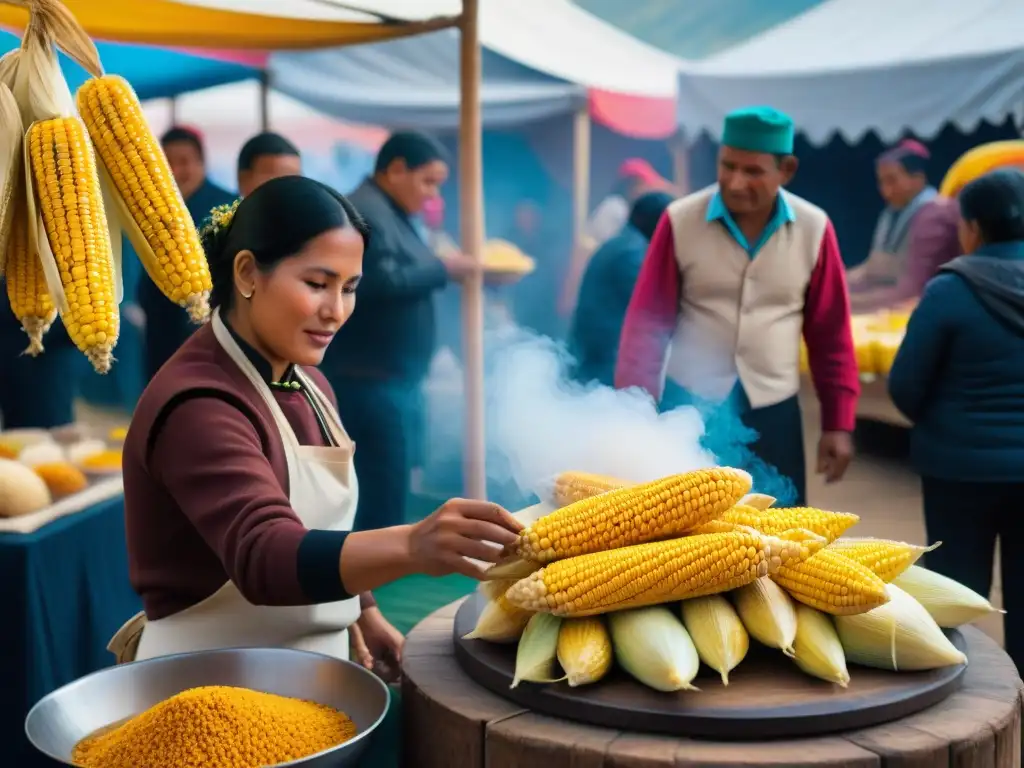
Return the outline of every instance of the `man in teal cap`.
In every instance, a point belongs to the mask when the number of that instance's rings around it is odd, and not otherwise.
[[[859,383],[851,329],[850,306],[843,263],[832,223],[822,209],[783,189],[796,172],[793,120],[770,107],[750,107],[731,112],[725,120],[718,160],[718,183],[673,202],[659,223],[633,293],[620,342],[616,387],[643,387],[667,409],[686,404],[696,406],[706,418],[705,444],[722,463],[743,466],[753,474],[757,491],[778,497],[781,504],[806,504],[806,475],[799,401],[801,335],[806,343],[811,371],[821,408],[822,434],[818,445],[817,470],[829,483],[841,479],[850,461]]]

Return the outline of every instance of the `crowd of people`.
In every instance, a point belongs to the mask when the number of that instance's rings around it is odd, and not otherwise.
[[[299,150],[280,135],[265,132],[247,142],[238,156],[238,197],[208,181],[201,138],[179,126],[163,136],[163,146],[190,213],[203,230],[213,281],[214,321],[199,330],[143,276],[138,293],[148,387],[139,402],[124,453],[125,500],[132,579],[146,606],[140,657],[246,641],[323,648],[324,637],[348,627],[370,653],[398,659],[401,638],[374,607],[372,588],[412,572],[479,574],[464,557],[494,561],[487,542],[507,543],[519,525],[497,505],[455,499],[413,526],[406,525],[410,470],[424,459],[422,386],[437,345],[436,296],[481,268],[444,233],[440,190],[450,172],[445,148],[421,132],[396,132],[382,145],[373,172],[348,197],[303,176]],[[918,142],[903,141],[876,159],[878,186],[885,203],[867,260],[848,270],[827,211],[785,189],[798,171],[792,119],[775,109],[738,109],[725,119],[715,185],[680,197],[641,160],[622,165],[619,186],[596,208],[588,241],[574,255],[562,308],[572,313],[565,341],[575,361],[571,374],[581,383],[645,390],[664,410],[693,405],[705,418],[707,447],[719,454],[737,421],[751,434],[740,461],[785,504],[807,504],[799,361],[803,339],[821,410],[821,432],[812,468],[829,482],[841,481],[852,459],[860,386],[851,315],[883,308],[914,308],[888,382],[893,402],[912,423],[912,461],[922,477],[927,536],[946,545],[927,557],[929,565],[985,594],[990,589],[995,541],[1012,535],[1015,517],[1004,512],[1024,485],[1024,304],[1024,175],[1016,169],[997,169],[944,196],[929,184],[929,151]],[[0,379],[0,404],[5,424],[47,427],[71,421],[73,351],[55,327],[40,359],[19,358],[6,315],[0,322],[3,365],[36,366]],[[1024,658],[1016,591],[1005,590],[1007,649],[1016,662]],[[214,439],[192,440],[199,423]]]

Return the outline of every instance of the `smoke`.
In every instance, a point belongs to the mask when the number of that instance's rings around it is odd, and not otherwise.
[[[525,496],[533,492],[544,499],[554,477],[566,469],[609,475],[639,483],[672,474],[720,464],[746,468],[754,476],[757,489],[783,499],[792,496],[791,484],[771,468],[754,459],[748,445],[757,435],[744,426],[737,415],[721,408],[707,421],[714,431],[705,435],[705,420],[695,408],[688,406],[661,413],[645,392],[617,390],[596,384],[583,385],[570,381],[566,374],[570,359],[558,343],[520,330],[499,341],[489,339],[487,391],[488,475],[498,483],[512,482]]]

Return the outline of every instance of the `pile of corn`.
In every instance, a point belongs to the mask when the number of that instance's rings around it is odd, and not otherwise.
[[[485,243],[482,262],[486,271],[493,272],[499,272],[520,275],[524,275],[533,271],[535,267],[535,261],[510,242],[498,239],[492,239]]]
[[[966,658],[941,631],[976,619],[995,610],[987,600],[959,584],[914,564],[929,548],[893,541],[845,536],[860,519],[855,515],[810,508],[775,508],[773,497],[751,493],[751,477],[738,469],[720,467],[672,476],[638,485],[607,477],[568,471],[555,480],[552,500],[559,509],[526,527],[481,588],[488,601],[468,639],[518,644],[514,684],[566,682],[572,686],[598,682],[616,664],[643,684],[662,691],[691,690],[702,661],[728,684],[730,672],[744,661],[751,639],[780,651],[807,674],[845,687],[850,679],[847,662],[897,671],[929,669],[966,663]]]
[[[852,319],[852,327],[855,352],[859,372],[864,377],[886,376],[891,368],[897,351],[902,341],[910,313],[885,310],[871,315],[855,315]],[[809,373],[809,361],[806,346],[801,342],[800,365],[802,373]]]
[[[192,689],[173,696],[121,725],[87,737],[75,747],[72,758],[75,765],[84,768],[180,768],[186,766],[205,766],[209,768],[256,768],[275,765],[301,759],[348,741],[356,735],[356,727],[345,714],[328,706],[241,688],[213,686]]]
[[[210,277],[197,232],[175,184],[162,148],[145,120],[140,103],[129,84],[120,77],[105,75],[94,44],[59,0],[25,0],[30,15],[21,46],[0,58],[0,276],[4,276],[10,306],[27,335],[27,355],[43,353],[43,337],[59,314],[69,336],[100,374],[110,371],[120,326],[122,234],[128,237],[152,279],[168,298],[186,308],[197,323],[207,317]],[[92,75],[73,97],[64,78],[56,52],[58,46]]]

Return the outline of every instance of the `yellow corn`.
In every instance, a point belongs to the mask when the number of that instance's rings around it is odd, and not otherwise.
[[[163,150],[147,123],[141,104],[129,83],[119,76],[108,75],[87,80],[77,93],[77,105],[104,166],[112,180],[116,196],[124,205],[123,224],[149,276],[167,298],[188,310],[194,322],[202,322],[207,318],[211,278],[198,233],[175,183]]]
[[[502,580],[485,581],[480,583],[480,592],[489,600],[494,600],[504,596],[507,591],[518,579],[500,579]]]
[[[813,508],[771,508],[760,510],[744,505],[737,505],[706,525],[695,531],[695,533],[715,532],[726,530],[729,523],[750,527],[770,535],[777,535],[783,531],[794,529],[804,529],[825,537],[831,542],[859,521],[859,517],[855,514],[831,512]]]
[[[611,490],[622,488],[633,484],[626,481],[606,476],[580,472],[569,471],[559,474],[555,480],[553,494],[555,505],[560,508],[576,502],[596,496]]]
[[[885,583],[868,568],[836,552],[826,548],[801,563],[782,566],[772,578],[794,598],[811,607],[832,615],[850,615],[863,613],[886,603],[889,599],[885,589]]]
[[[478,639],[498,643],[514,642],[520,638],[533,613],[529,611],[525,611],[511,604],[502,594],[496,598],[489,600],[483,608],[474,628],[464,639]]]
[[[888,540],[867,538],[840,538],[831,544],[829,548],[866,567],[879,577],[882,581],[887,583],[899,576],[918,561],[922,555],[936,548],[938,544],[926,547]]]
[[[793,550],[808,552],[807,541],[792,541],[764,535],[748,529],[727,533],[684,537],[620,548],[556,561],[520,580],[505,593],[509,601],[522,609],[573,617],[595,615],[621,609],[658,604],[727,591],[746,584],[778,567],[778,562]]]
[[[731,596],[744,626],[751,636],[766,646],[782,650],[785,655],[792,656],[794,643],[797,632],[797,613],[793,601],[785,591],[769,578],[761,578],[732,592]]]
[[[844,651],[831,617],[804,605],[796,605],[797,625],[794,646],[794,660],[798,667],[808,674],[833,683],[846,688],[850,679]]]
[[[605,676],[611,667],[613,651],[609,633],[600,617],[565,619],[560,627],[557,644],[557,660],[566,674],[568,685],[574,687],[599,681]]]
[[[11,309],[29,338],[29,344],[26,353],[34,357],[43,351],[42,337],[51,326],[56,317],[57,313],[48,289],[39,255],[31,246],[28,233],[27,207],[23,196],[19,196],[15,201],[7,255],[6,272],[6,288]]]
[[[35,122],[29,129],[27,135],[34,186],[48,241],[57,265],[67,301],[68,312],[62,318],[70,338],[88,358],[97,372],[108,373],[113,360],[112,352],[118,338],[119,324],[112,250],[93,149],[82,121],[74,116]]]
[[[744,658],[749,648],[749,636],[733,606],[722,595],[709,595],[681,601],[681,613],[684,625],[692,640],[701,661],[721,675],[723,685],[728,685],[728,675]]]
[[[720,467],[671,476],[652,482],[606,492],[598,496],[578,501],[541,518],[520,533],[516,554],[524,560],[543,564],[570,557],[633,545],[678,535],[717,517],[735,504],[751,488],[751,476],[742,470]]]

